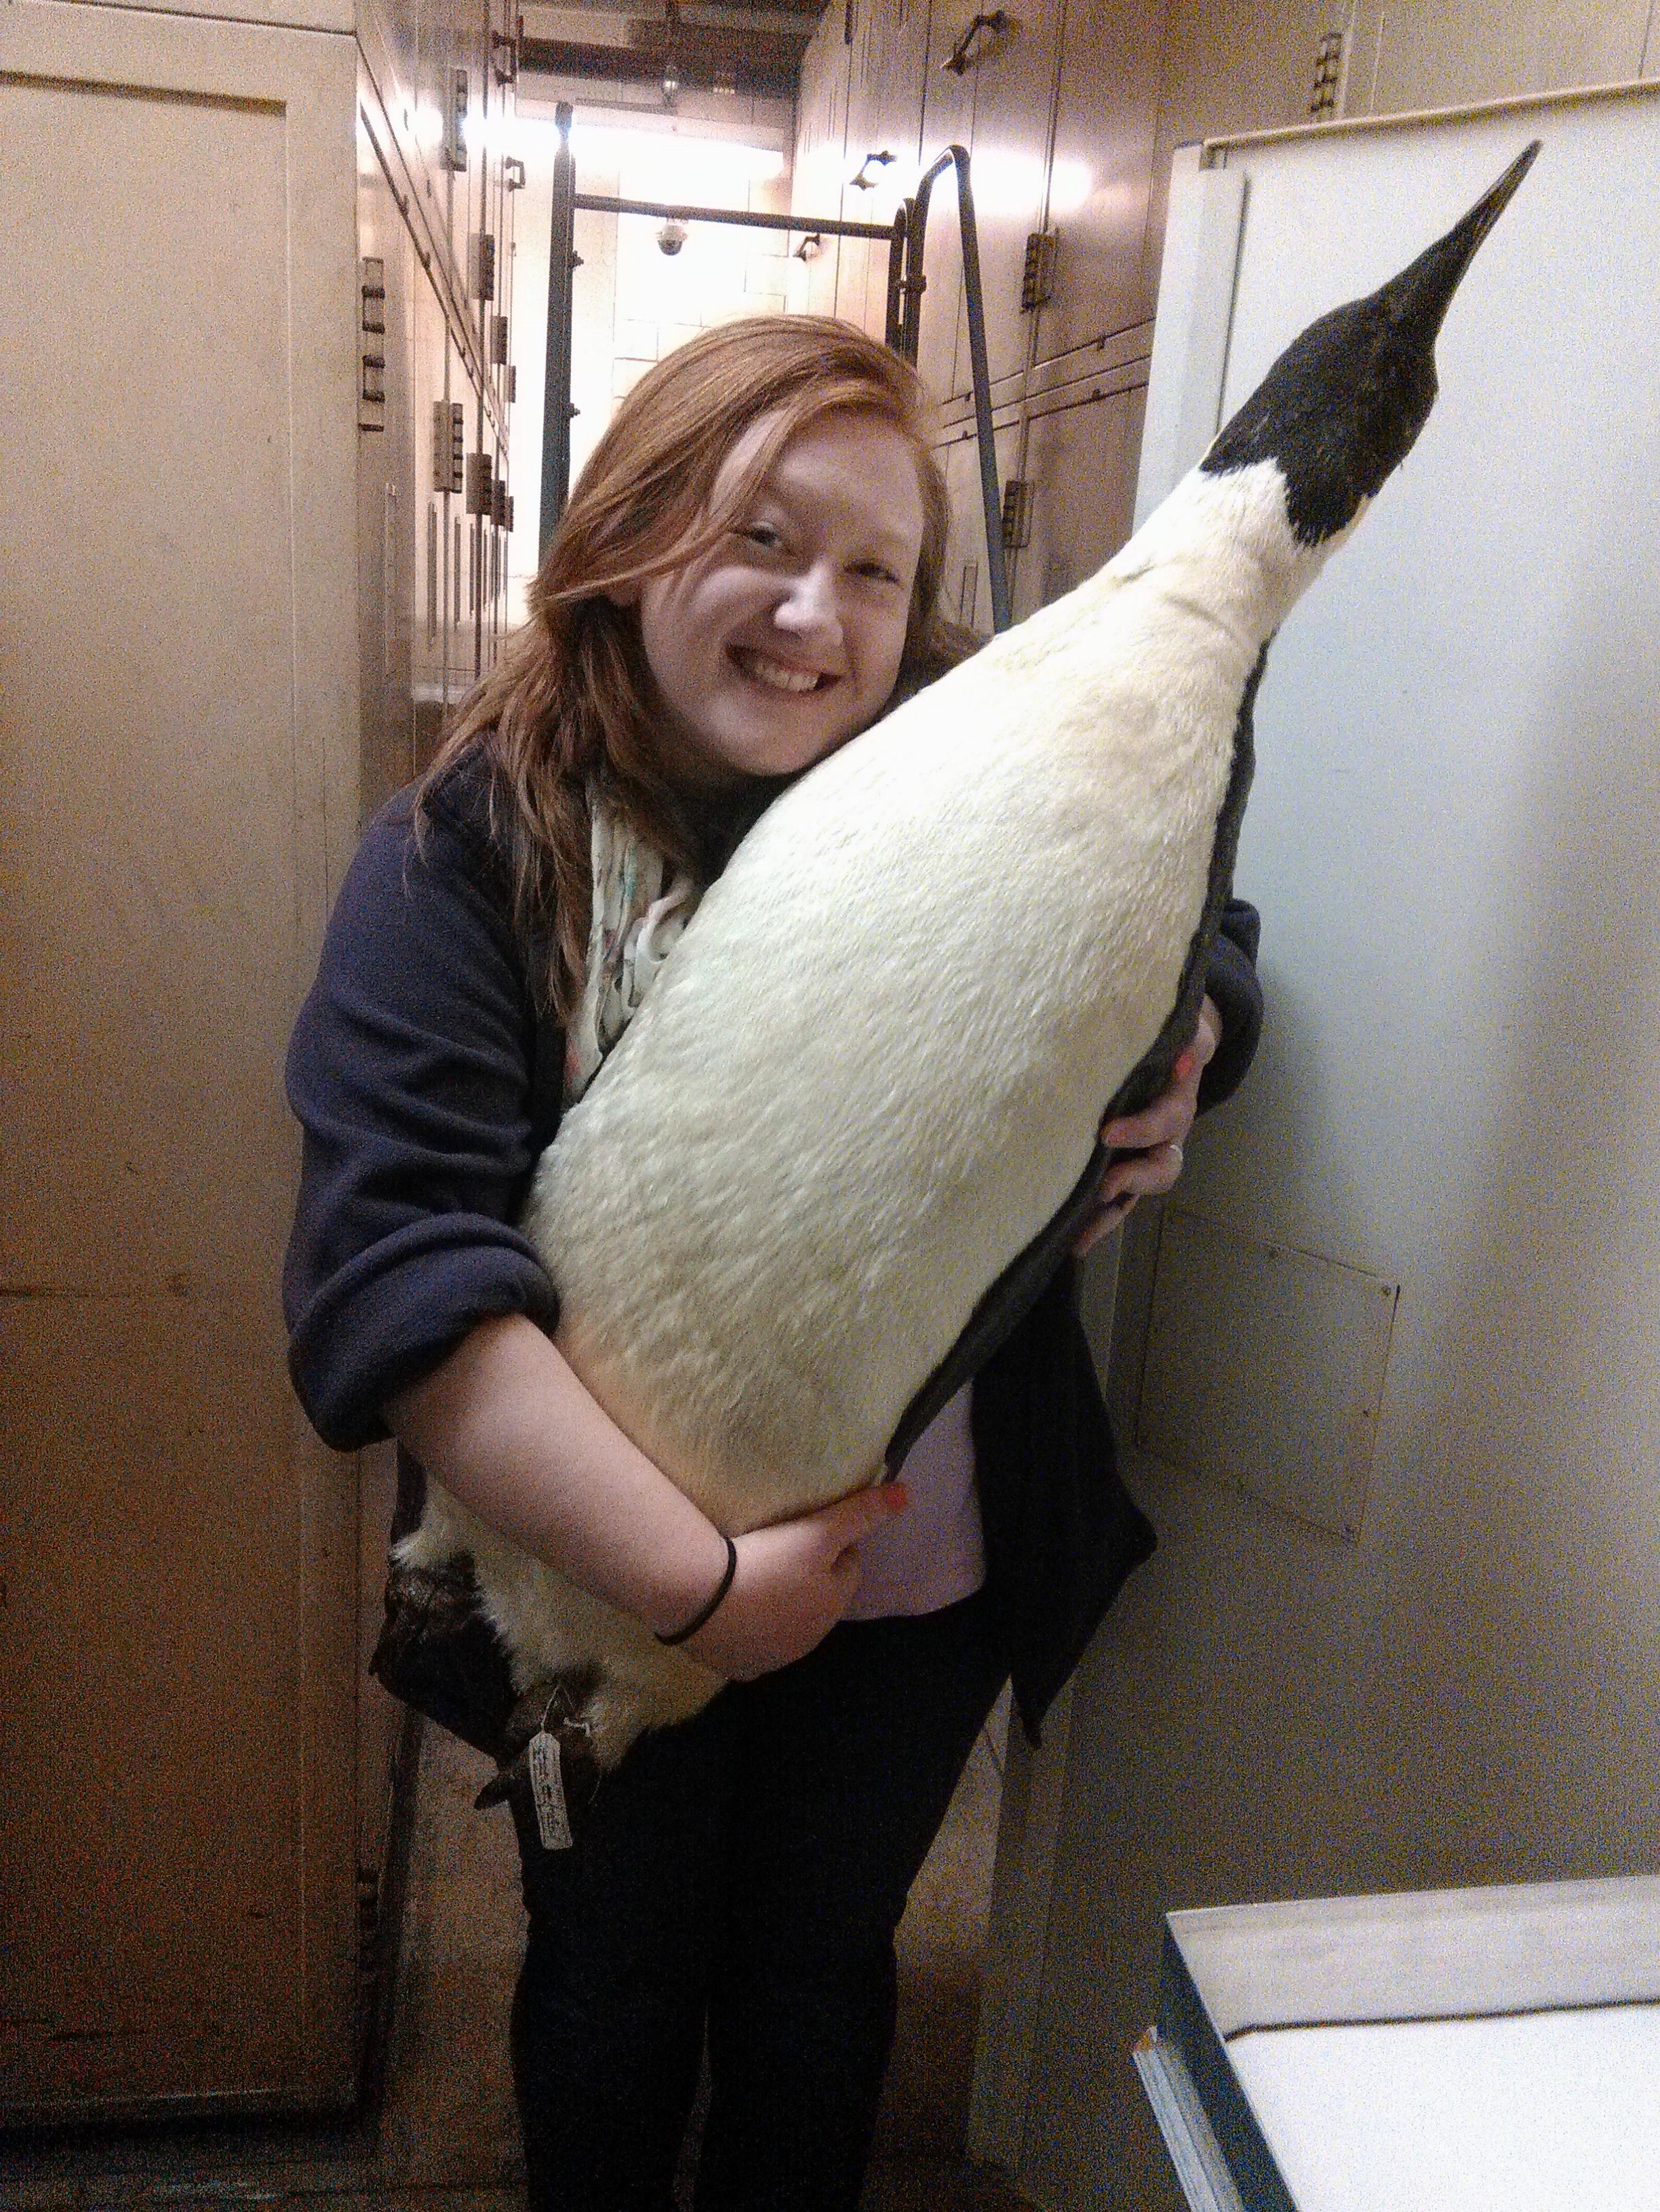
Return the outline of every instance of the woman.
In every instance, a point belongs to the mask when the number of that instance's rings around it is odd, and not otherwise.
[[[936,615],[947,514],[921,386],[896,357],[843,325],[782,317],[706,331],[636,386],[593,453],[532,587],[531,623],[469,703],[421,787],[372,823],[343,890],[290,1057],[290,1096],[306,1131],[305,1171],[286,1284],[296,1388],[321,1433],[342,1448],[396,1434],[409,1477],[399,1526],[413,1525],[423,1467],[476,1514],[727,1677],[729,1686],[695,1721],[642,1737],[594,1798],[573,1850],[544,1850],[527,1804],[514,1796],[531,1929],[512,2029],[532,2203],[541,2207],[665,2207],[707,2031],[713,2087],[698,2180],[702,2208],[856,2204],[893,2026],[893,1927],[978,1729],[1008,1674],[1033,1729],[1124,1574],[1151,1548],[1151,1532],[1123,1493],[1066,1277],[915,1448],[900,1483],[776,1527],[727,1540],[611,1424],[558,1354],[551,1285],[515,1226],[533,1161],[639,1001],[655,953],[769,795],[967,649]],[[1233,910],[1198,1036],[1166,1097],[1106,1134],[1134,1154],[1111,1170],[1091,1237],[1174,1179],[1201,1085],[1218,1097],[1241,1074],[1255,1037],[1254,916]],[[472,1739],[500,1750],[503,1667],[492,1692],[428,1703]]]

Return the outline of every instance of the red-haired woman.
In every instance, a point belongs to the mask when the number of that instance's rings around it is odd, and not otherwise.
[[[787,316],[712,329],[657,366],[624,401],[581,478],[531,593],[532,619],[468,703],[424,780],[371,824],[343,889],[289,1058],[289,1094],[306,1132],[304,1175],[286,1282],[295,1386],[320,1433],[344,1449],[392,1433],[403,1446],[399,1532],[419,1521],[423,1468],[477,1516],[666,1637],[707,1613],[685,1647],[730,1685],[696,1719],[642,1736],[596,1795],[571,1849],[544,1850],[528,1804],[514,1796],[531,1929],[512,2020],[515,2081],[537,2212],[666,2207],[706,2036],[713,2083],[696,2197],[702,2209],[856,2205],[893,2027],[893,1929],[978,1730],[1006,1678],[1033,1729],[1151,1532],[1122,1490],[1067,1275],[914,1448],[902,1483],[739,1538],[729,1588],[727,1539],[611,1423],[560,1356],[551,1285],[516,1225],[533,1162],[638,1003],[661,944],[771,794],[966,650],[935,610],[948,517],[922,387],[894,356],[842,324]],[[1254,916],[1235,908],[1216,957],[1201,1034],[1166,1097],[1110,1133],[1136,1155],[1112,1169],[1095,1233],[1173,1181],[1200,1091],[1219,1097],[1242,1073],[1255,1037]],[[429,1712],[496,1751],[514,1692],[489,1623],[462,1603],[415,1694]]]

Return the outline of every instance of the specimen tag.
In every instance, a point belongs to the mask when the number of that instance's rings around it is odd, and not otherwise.
[[[527,1763],[540,1842],[544,1850],[557,1850],[570,1848],[573,1842],[563,1785],[559,1742],[555,1735],[544,1729],[532,1737],[527,1747]]]

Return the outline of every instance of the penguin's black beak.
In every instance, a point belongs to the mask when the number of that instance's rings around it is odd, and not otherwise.
[[[1537,156],[1541,143],[1535,140],[1451,230],[1376,292],[1324,315],[1295,339],[1218,436],[1200,466],[1216,476],[1266,461],[1276,464],[1285,481],[1286,518],[1294,538],[1312,548],[1345,529],[1408,453],[1432,407],[1437,390],[1434,345],[1453,294],[1475,254]]]
[[[1376,296],[1399,337],[1426,349],[1433,346],[1452,297],[1474,257],[1532,166],[1543,142],[1534,139],[1497,180],[1452,228],[1381,289]]]

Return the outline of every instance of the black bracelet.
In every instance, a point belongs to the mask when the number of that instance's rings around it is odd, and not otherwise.
[[[727,1549],[727,1562],[721,1578],[711,1597],[687,1625],[671,1633],[655,1632],[656,1640],[664,1646],[672,1647],[682,1644],[707,1625],[727,1596],[734,1578],[738,1564],[738,1556],[734,1541],[730,1535],[722,1535]]]

